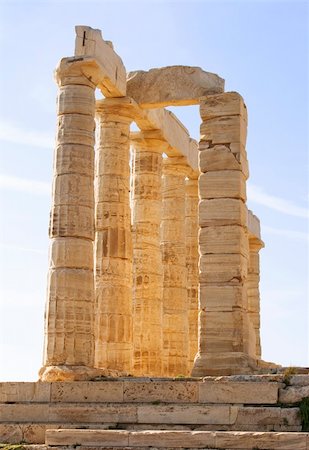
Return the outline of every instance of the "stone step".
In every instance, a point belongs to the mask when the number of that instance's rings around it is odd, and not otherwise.
[[[135,424],[201,424],[222,426],[227,425],[279,425],[300,426],[299,408],[295,407],[288,408],[272,407],[234,405],[192,404],[129,404],[109,403],[101,404],[83,403],[33,404],[0,404],[0,423],[23,423],[27,422],[42,423],[100,423],[124,424],[128,423]]]
[[[279,390],[285,385],[276,380],[282,378],[274,376],[270,382],[269,377],[257,376],[252,379],[243,377],[245,381],[237,381],[233,377],[215,378],[207,378],[203,380],[155,379],[142,378],[138,379],[124,379],[119,381],[61,382],[48,383],[34,382],[15,383],[11,382],[0,383],[0,403],[10,403],[29,402],[44,403],[75,402],[79,403],[84,402],[100,403],[104,402],[147,403],[159,402],[170,403],[215,403],[274,404],[278,402]]]
[[[29,422],[19,423],[0,423],[0,442],[4,443],[17,444],[21,442],[32,444],[43,444],[45,441],[45,433],[47,429],[93,429],[104,430],[115,429],[136,431],[151,430],[160,430],[205,431],[211,431],[219,429],[222,431],[265,431],[288,432],[297,432],[301,431],[301,425],[287,425],[285,421],[281,421],[271,420],[268,415],[268,420],[260,421],[260,423],[246,423],[240,424],[238,420],[236,424],[228,425],[194,424],[141,424],[119,423],[70,423],[66,422],[60,423],[33,423]]]
[[[61,430],[46,430],[46,445],[51,446],[75,446],[105,448],[125,447],[140,448],[186,448],[231,449],[296,450],[309,450],[309,433],[287,433],[265,432],[233,432],[211,431],[166,431],[162,430],[152,431],[140,431],[140,432],[116,430],[72,430],[65,429]]]

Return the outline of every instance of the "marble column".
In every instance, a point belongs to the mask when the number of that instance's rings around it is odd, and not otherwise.
[[[250,373],[256,368],[254,331],[248,315],[247,290],[246,284],[248,275],[249,253],[246,199],[246,182],[248,171],[245,147],[247,124],[247,110],[242,98],[238,93],[226,93],[207,97],[201,100],[200,111],[202,120],[201,129],[201,139],[199,145],[199,163],[201,174],[199,178],[199,223],[200,227],[199,238],[199,251],[200,255],[199,268],[199,349],[192,372],[193,376],[214,375],[228,375],[238,373]]]
[[[109,98],[98,101],[96,105],[98,132],[98,144],[96,148],[95,177],[95,286],[96,293],[95,326],[95,363],[97,368],[107,368],[130,372],[132,367],[132,249],[130,195],[130,126],[133,116],[131,104],[129,100],[125,98]]]
[[[133,374],[137,376],[160,376],[162,372],[162,312],[163,278],[162,262],[160,246],[160,230],[162,206],[161,201],[162,155],[169,145],[160,139],[155,137],[153,132],[131,133],[131,142],[134,148],[133,165],[133,199],[132,203],[133,215]]]
[[[54,172],[49,234],[51,239],[47,299],[45,319],[44,365],[40,371],[40,378],[45,381],[80,379],[94,366],[94,291],[93,268],[94,214],[94,172],[95,86],[84,74],[83,62],[69,62],[62,60],[56,72],[59,89],[57,106],[58,122],[54,163]]]
[[[198,264],[199,259],[198,246],[198,176],[195,178],[188,178],[186,181],[185,191],[186,195],[185,214],[185,231],[186,235],[185,239],[186,245],[187,286],[188,309],[189,321],[189,370],[191,371],[196,353],[198,349],[198,279],[199,279]]]
[[[259,290],[260,272],[260,264],[259,251],[264,247],[264,243],[259,239],[255,237],[249,237],[249,263],[248,272],[247,287],[248,305],[248,309],[249,317],[253,325],[255,331],[256,343],[256,357],[260,359],[261,357],[260,327],[260,294]]]
[[[180,157],[172,157],[163,159],[162,217],[161,230],[161,247],[163,266],[163,376],[169,376],[188,375],[189,338],[187,283],[185,217],[185,179],[188,167],[184,158]]]

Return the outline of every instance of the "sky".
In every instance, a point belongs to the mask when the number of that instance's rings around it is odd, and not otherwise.
[[[48,225],[51,196],[52,163],[56,120],[55,106],[57,87],[53,79],[53,71],[60,58],[74,55],[75,25],[88,25],[102,30],[103,38],[113,42],[128,71],[179,64],[201,67],[205,70],[216,73],[226,80],[226,91],[238,91],[244,98],[248,108],[249,122],[247,145],[250,173],[248,184],[248,206],[260,219],[265,248],[261,252],[261,331],[263,359],[287,366],[309,366],[308,229],[308,203],[309,197],[308,174],[308,25],[309,21],[308,2],[288,1],[116,1],[0,1],[0,52],[2,69],[0,73],[0,381],[34,381],[42,364],[43,329],[48,263]],[[197,106],[173,109],[194,138],[198,139],[200,121]]]

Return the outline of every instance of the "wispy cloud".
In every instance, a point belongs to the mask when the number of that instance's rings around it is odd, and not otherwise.
[[[302,207],[298,206],[291,202],[282,198],[266,193],[261,187],[248,183],[247,188],[248,200],[254,203],[257,203],[264,206],[288,215],[304,218],[309,218],[309,209]]]
[[[0,248],[6,249],[9,250],[14,250],[22,252],[27,252],[39,254],[43,255],[47,255],[49,251],[45,250],[45,251],[29,247],[19,246],[20,245],[15,245],[0,243]]]
[[[17,126],[16,124],[6,121],[1,120],[0,125],[0,140],[17,144],[28,145],[34,147],[44,148],[48,149],[52,149],[54,145],[54,136],[47,133],[42,132],[35,130],[26,130]]]
[[[8,175],[0,174],[0,189],[4,189],[24,192],[33,194],[38,195],[51,195],[51,187],[49,183],[45,182],[28,179],[21,178],[13,176]]]
[[[309,233],[301,232],[302,231],[292,230],[280,229],[268,226],[266,226],[262,225],[262,234],[266,233],[276,235],[283,236],[292,239],[297,239],[304,240],[308,242],[309,242]]]

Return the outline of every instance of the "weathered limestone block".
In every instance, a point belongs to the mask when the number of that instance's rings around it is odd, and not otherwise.
[[[260,279],[259,260],[259,251],[264,247],[264,243],[257,237],[253,237],[252,234],[249,234],[249,257],[248,276],[246,286],[247,286],[248,304],[248,312],[253,326],[255,330],[256,336],[256,353],[257,357],[261,358],[260,328],[260,302],[259,283]]]
[[[68,58],[61,61],[55,74],[60,88],[58,100],[58,124],[54,171],[53,198],[50,225],[51,244],[45,328],[44,365],[40,372],[41,379],[45,379],[48,371],[51,380],[58,380],[63,370],[71,372],[72,379],[79,376],[78,372],[92,369],[94,361],[94,337],[93,333],[94,295],[93,270],[94,206],[93,173],[88,169],[93,167],[94,152],[93,148],[95,123],[94,116],[95,98],[94,94],[95,84],[84,75],[91,72],[95,80],[98,76],[99,70],[95,62],[71,60]],[[83,164],[84,159],[87,163]]]
[[[109,41],[104,41],[100,30],[85,26],[76,26],[75,57],[84,56],[92,57],[96,59],[100,65],[104,74],[98,85],[105,97],[121,97],[126,95],[126,71],[121,58],[117,55],[113,49],[113,47]]]
[[[200,273],[199,279],[201,283],[205,282],[222,284],[233,284],[238,285],[240,281],[246,279],[248,267],[248,260],[244,256],[240,254],[211,254],[201,255],[199,263]]]
[[[236,92],[227,92],[222,95],[212,95],[200,100],[200,114],[203,121],[219,117],[226,116],[242,115],[247,122],[247,109],[242,97]]]
[[[201,137],[201,141],[209,142],[211,146],[218,144],[222,144],[241,143],[246,141],[247,133],[247,122],[243,116],[223,116],[217,118],[209,119],[202,123],[200,129]]]
[[[205,378],[203,382],[199,384],[199,394],[198,401],[201,403],[220,403],[257,404],[276,404],[278,401],[278,393],[280,385],[279,383],[271,382],[252,382],[248,381],[244,382],[227,381],[225,382],[220,379],[214,380]]]
[[[212,254],[240,254],[248,259],[249,255],[248,236],[245,228],[237,225],[229,225],[227,226],[209,226],[200,229],[199,236],[199,246],[201,255]]]
[[[302,386],[289,386],[284,389],[280,389],[279,394],[279,402],[282,403],[296,403],[302,401],[302,399],[309,397],[309,385],[306,385]]]
[[[94,152],[91,151],[91,147],[87,149],[87,153],[88,157],[85,159],[85,149],[84,145],[74,144],[65,144],[56,148],[55,150],[54,167],[55,175],[66,174],[72,173],[73,174],[80,174],[88,176],[93,176],[94,170]]]
[[[227,352],[240,352],[251,353],[251,348],[249,339],[253,337],[249,335],[250,332],[247,313],[241,309],[235,309],[231,311],[200,311],[199,319],[201,323],[206,322],[207,326],[201,331],[200,336],[201,341],[200,346],[200,351],[210,353],[215,355]]]
[[[161,196],[162,154],[169,144],[159,139],[155,139],[146,132],[130,134],[134,150],[133,163],[133,197],[132,201],[133,209],[133,373],[137,375],[150,376],[161,375],[162,338],[162,316],[163,278],[162,264],[160,246]]]
[[[168,380],[158,381],[151,379],[147,381],[132,380],[128,381],[124,381],[123,399],[125,402],[144,403],[162,402],[163,403],[196,403],[198,399],[198,385],[196,382]]]
[[[95,197],[96,204],[95,217],[95,255],[96,321],[95,325],[96,335],[95,362],[97,368],[103,368],[130,371],[132,362],[132,295],[131,291],[132,281],[132,245],[130,215],[130,169],[129,165],[130,153],[129,128],[133,117],[132,104],[125,98],[120,99],[106,99],[97,102],[98,142],[96,153]]]
[[[247,220],[247,210],[246,206],[241,199],[219,198],[221,199],[211,199],[201,200],[199,203],[199,224],[201,227],[214,226],[218,226],[235,225],[246,226]]]
[[[216,145],[208,150],[208,149],[199,152],[199,168],[201,172],[205,172],[221,170],[241,170],[241,166],[235,155],[231,151],[228,146]]]
[[[164,276],[163,281],[163,375],[168,376],[186,375],[188,371],[188,356],[189,348],[188,341],[189,337],[187,284],[185,229],[185,179],[187,167],[183,158],[165,158],[163,162],[162,213],[161,234],[161,246]]]
[[[185,188],[186,196],[186,203],[185,207],[186,215],[185,221],[186,243],[186,257],[187,279],[187,294],[189,313],[189,366],[191,370],[198,347],[198,261],[199,257],[198,248],[198,180],[196,175],[196,179],[187,179]]]
[[[199,158],[199,167],[202,172],[199,178],[200,216],[199,222],[201,226],[199,234],[200,271],[199,306],[199,349],[192,374],[198,376],[209,374],[231,374],[239,371],[250,372],[255,366],[256,331],[248,315],[247,286],[249,249],[247,225],[248,217],[246,205],[246,180],[248,176],[245,148],[247,121],[246,107],[238,93],[227,93],[201,99],[200,111],[202,119]]]
[[[151,69],[147,72],[143,71],[139,71],[129,72],[127,78],[127,95],[131,97],[144,108],[158,108],[171,105],[183,105],[198,104],[200,98],[206,95],[220,93],[224,91],[224,80],[215,74],[207,72],[198,67],[180,66],[171,66],[167,67]]]
[[[200,289],[200,308],[204,311],[209,312],[233,312],[236,308],[240,308],[244,305],[245,291],[245,286],[241,285],[234,285],[230,284],[224,285],[201,284]]]
[[[214,171],[201,174],[199,180],[200,192],[200,196],[202,199],[223,198],[239,198],[246,202],[246,179],[244,175],[241,171],[233,170],[222,170],[218,171]]]

